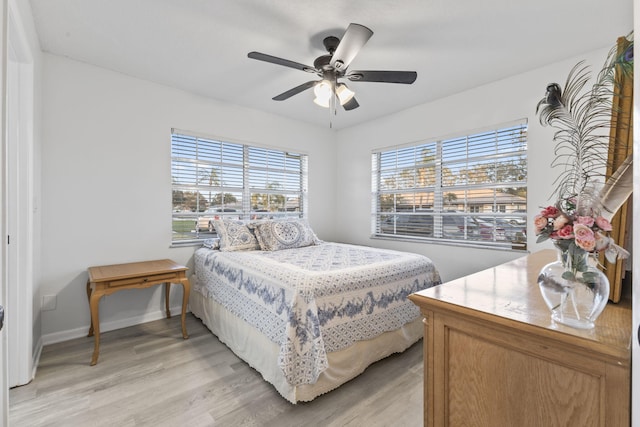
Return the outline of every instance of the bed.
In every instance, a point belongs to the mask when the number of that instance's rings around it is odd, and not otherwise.
[[[423,328],[418,308],[407,299],[408,295],[441,282],[438,271],[429,259],[421,255],[346,244],[322,242],[307,227],[308,233],[295,232],[283,233],[269,245],[270,235],[251,230],[257,241],[248,243],[239,251],[225,241],[225,232],[219,233],[221,249],[199,248],[194,255],[194,271],[190,301],[191,312],[237,355],[259,372],[284,398],[293,403],[307,401],[336,388],[363,372],[371,363],[406,349],[421,338]],[[236,226],[245,227],[237,221]]]

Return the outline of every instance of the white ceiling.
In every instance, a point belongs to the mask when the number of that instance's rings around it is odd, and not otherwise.
[[[247,58],[247,52],[256,51],[311,65],[315,58],[326,53],[321,40],[328,35],[341,36],[350,22],[359,23],[372,29],[374,34],[350,65],[350,70],[416,70],[419,77],[413,85],[360,82],[348,82],[361,107],[348,112],[339,109],[333,121],[333,129],[345,128],[589,51],[612,46],[616,38],[632,31],[633,0],[328,0],[318,1],[296,0],[30,0],[42,49],[48,52],[227,102],[327,127],[330,113],[312,102],[312,90],[305,91],[285,101],[272,101],[272,97],[316,77],[298,70]]]

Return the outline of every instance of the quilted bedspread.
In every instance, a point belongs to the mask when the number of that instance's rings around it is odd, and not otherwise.
[[[195,275],[192,291],[199,292],[223,305],[235,315],[259,330],[280,347],[279,365],[290,385],[313,384],[327,365],[327,353],[342,349],[359,340],[371,339],[384,332],[395,330],[420,316],[419,309],[406,298],[410,294],[441,283],[438,271],[427,257],[416,254],[336,243],[323,243],[314,246],[276,251],[223,252],[202,248],[195,252]]]

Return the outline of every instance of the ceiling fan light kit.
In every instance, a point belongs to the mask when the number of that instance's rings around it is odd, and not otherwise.
[[[313,67],[307,65],[254,51],[249,53],[248,57],[254,59],[288,67],[315,74],[322,78],[318,81],[309,81],[286,91],[274,97],[273,100],[283,101],[313,86],[315,96],[314,103],[326,108],[334,108],[338,102],[347,112],[360,106],[354,97],[355,93],[338,79],[344,78],[356,82],[373,82],[411,84],[416,80],[418,74],[414,71],[355,71],[347,72],[349,66],[359,51],[367,42],[374,33],[368,28],[360,24],[350,23],[341,40],[333,36],[327,37],[322,41],[328,53],[315,59]]]
[[[354,97],[355,93],[348,88],[345,84],[341,83],[337,84],[335,91],[332,88],[333,84],[326,80],[322,80],[315,85],[314,90],[315,97],[314,102],[318,105],[325,108],[329,108],[331,97],[336,97],[340,105],[344,106],[344,104],[348,102]]]

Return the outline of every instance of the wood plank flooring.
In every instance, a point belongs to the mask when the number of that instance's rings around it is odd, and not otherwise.
[[[82,338],[47,346],[43,350],[36,376],[30,384],[11,389],[9,421],[11,427],[66,426],[119,426],[272,426],[276,427],[297,426],[422,426],[423,391],[422,340],[401,354],[391,356],[369,367],[363,374],[339,388],[310,402],[294,405],[283,399],[272,386],[209,332],[198,319],[189,314],[187,318],[188,340],[182,340],[179,316],[101,334],[101,350],[97,366],[89,367],[93,346],[93,338]]]

